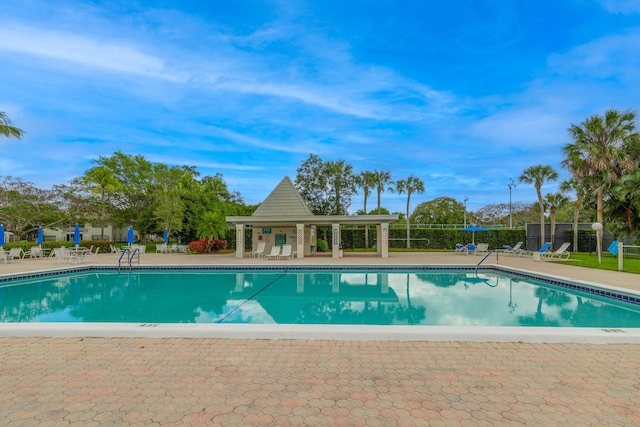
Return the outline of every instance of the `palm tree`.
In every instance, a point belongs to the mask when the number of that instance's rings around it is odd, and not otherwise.
[[[410,221],[409,217],[410,207],[410,202],[411,194],[415,192],[418,193],[423,193],[425,190],[424,182],[419,178],[411,174],[406,180],[398,180],[396,183],[396,191],[400,194],[407,193],[406,216],[407,249],[410,249]]]
[[[519,179],[519,181],[529,184],[533,184],[536,190],[537,194],[540,212],[541,234],[541,244],[545,244],[545,226],[544,217],[545,211],[541,189],[542,185],[546,182],[555,180],[559,177],[557,173],[550,165],[534,165],[524,170]]]
[[[635,122],[635,113],[629,110],[621,111],[613,109],[605,111],[604,116],[594,115],[585,120],[579,125],[572,124],[569,131],[574,142],[562,147],[567,159],[563,162],[570,170],[574,169],[579,170],[583,177],[588,177],[589,186],[596,194],[596,220],[603,225],[603,195],[607,186],[618,181],[626,173],[634,169],[634,164],[624,149],[640,142],[640,134],[636,131]],[[602,229],[598,231],[602,237],[604,229]]]
[[[579,214],[582,203],[587,193],[587,188],[582,181],[573,178],[568,180],[563,181],[560,186],[560,190],[563,192],[568,192],[573,191],[576,195],[576,199],[574,204],[573,225],[573,251],[578,251],[578,230]]]
[[[24,131],[14,126],[12,122],[5,113],[0,111],[0,135],[1,135],[7,138],[12,138],[21,139],[24,135]]]
[[[335,204],[333,212],[336,215],[346,214],[348,208],[351,203],[351,195],[356,191],[352,165],[347,163],[343,160],[331,161],[325,163],[325,172],[329,181],[332,185],[334,193],[334,200]]]
[[[114,172],[110,169],[104,166],[97,166],[90,169],[85,173],[84,180],[85,184],[90,185],[95,185],[92,191],[95,194],[99,194],[102,213],[101,224],[101,239],[104,237],[104,223],[106,215],[106,210],[105,201],[106,193],[118,189],[121,185]]]
[[[391,186],[393,183],[390,172],[386,171],[380,171],[376,170],[373,172],[374,176],[375,187],[377,192],[377,213],[380,214],[381,210],[381,193],[386,190],[392,192],[393,192],[393,188]]]
[[[569,200],[568,197],[561,193],[550,193],[545,196],[545,202],[549,207],[551,226],[551,240],[550,238],[551,245],[550,249],[553,249],[554,245],[555,238],[556,224],[556,213],[558,208],[561,208],[568,203]]]
[[[224,216],[221,212],[206,211],[203,216],[197,227],[197,232],[198,238],[211,240],[215,239],[219,239],[226,236],[228,225]]]
[[[363,211],[366,216],[367,213],[367,202],[370,195],[371,191],[375,186],[375,176],[373,172],[367,171],[362,171],[355,179],[357,186],[363,189],[364,203]],[[365,248],[368,248],[368,226],[365,226]]]

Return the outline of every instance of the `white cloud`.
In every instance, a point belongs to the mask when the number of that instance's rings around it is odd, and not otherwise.
[[[17,24],[5,23],[0,24],[0,50],[10,51],[14,52],[76,63],[91,67],[117,72],[144,76],[179,82],[187,79],[186,75],[172,72],[168,70],[164,61],[157,57],[143,53],[121,41],[102,40],[96,37],[53,31]]]
[[[640,2],[637,0],[599,0],[605,10],[612,13],[631,14],[635,14],[640,13]]]

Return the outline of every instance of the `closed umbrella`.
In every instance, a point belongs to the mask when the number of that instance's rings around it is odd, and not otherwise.
[[[43,240],[43,234],[42,227],[39,227],[38,230],[37,238],[37,242],[39,246],[42,246]]]
[[[3,224],[0,224],[0,247],[3,247],[5,244],[5,229]]]
[[[79,246],[80,242],[80,228],[78,223],[76,223],[75,226],[74,234],[74,238],[73,242],[75,246]]]
[[[128,231],[127,238],[127,242],[130,246],[131,245],[134,243],[134,233],[133,226],[130,226]]]
[[[460,229],[463,231],[472,231],[472,244],[475,244],[475,232],[478,231],[488,231],[488,230],[482,227],[476,226],[477,225],[473,225]]]
[[[167,244],[169,240],[169,236],[168,231],[166,228],[164,231],[164,243]]]

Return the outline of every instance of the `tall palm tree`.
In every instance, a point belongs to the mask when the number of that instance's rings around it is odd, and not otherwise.
[[[569,200],[568,197],[561,193],[550,193],[545,196],[545,202],[549,207],[551,227],[551,236],[550,240],[551,244],[550,250],[554,248],[555,235],[556,229],[556,217],[557,209],[562,207],[567,204]]]
[[[409,216],[410,208],[410,202],[411,194],[415,192],[418,193],[423,193],[425,190],[424,182],[419,178],[411,174],[406,180],[398,180],[396,183],[396,191],[400,194],[407,193],[406,214],[406,223],[407,245],[407,249],[410,249],[410,214]]]
[[[582,181],[574,178],[563,181],[560,186],[560,191],[565,192],[574,191],[576,195],[576,200],[574,205],[573,224],[573,251],[578,251],[578,226],[580,209],[587,192],[587,188]]]
[[[375,187],[376,182],[374,173],[370,171],[363,171],[355,178],[356,184],[359,187],[363,189],[363,194],[364,204],[363,211],[366,216],[367,213],[367,204],[368,198],[371,194],[371,190]],[[369,227],[365,225],[365,248],[368,248],[368,235]]]
[[[376,170],[373,172],[374,176],[375,186],[377,193],[377,213],[380,214],[381,210],[381,193],[386,190],[392,192],[393,192],[393,187],[390,187],[393,183],[391,175],[389,171],[382,171]]]
[[[12,122],[6,114],[6,113],[0,111],[0,135],[1,135],[7,138],[12,138],[21,139],[24,135],[24,131],[14,126]]]
[[[558,176],[557,172],[549,165],[534,165],[524,170],[519,179],[519,181],[529,184],[533,184],[536,190],[537,194],[540,212],[541,234],[541,245],[545,243],[545,224],[544,217],[545,211],[541,188],[545,182],[557,180]]]
[[[104,235],[104,224],[106,216],[106,208],[105,201],[106,193],[118,189],[121,185],[114,172],[110,168],[103,166],[97,166],[90,169],[85,173],[84,180],[85,184],[90,185],[95,185],[92,192],[100,195],[101,213],[101,240]]]
[[[604,116],[593,115],[578,125],[572,124],[568,130],[574,142],[562,147],[567,159],[562,163],[570,167],[579,168],[584,176],[589,176],[589,185],[596,195],[596,220],[603,225],[603,196],[607,186],[618,181],[626,173],[633,169],[635,165],[624,148],[640,143],[640,134],[636,131],[635,120],[635,113],[630,110],[622,111],[611,109],[604,112]],[[602,237],[604,229],[602,229],[598,231]]]

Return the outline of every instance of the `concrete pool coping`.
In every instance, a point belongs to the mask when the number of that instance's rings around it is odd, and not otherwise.
[[[0,337],[114,337],[183,338],[285,339],[367,341],[457,341],[480,342],[579,343],[603,344],[608,343],[640,343],[640,328],[561,328],[539,327],[427,326],[300,325],[140,324],[106,323],[28,323],[16,324],[0,323]],[[391,253],[389,259],[380,259],[369,253],[353,253],[337,260],[323,255],[301,259],[273,261],[249,258],[238,259],[231,255],[145,254],[139,265],[186,266],[210,266],[214,265],[245,266],[309,265],[315,267],[358,265],[403,266],[417,265],[452,266],[459,265],[468,267],[477,264],[481,258],[447,253]],[[481,264],[487,267],[496,266],[524,273],[584,284],[589,286],[626,291],[633,294],[640,294],[640,277],[632,274],[583,268],[563,263],[536,262],[529,258],[502,255],[497,257],[495,263]],[[39,260],[22,260],[0,267],[1,278],[17,274],[62,270],[78,266],[59,265],[52,259]],[[80,265],[84,267],[117,266],[118,260],[114,254],[101,254],[96,261]]]

